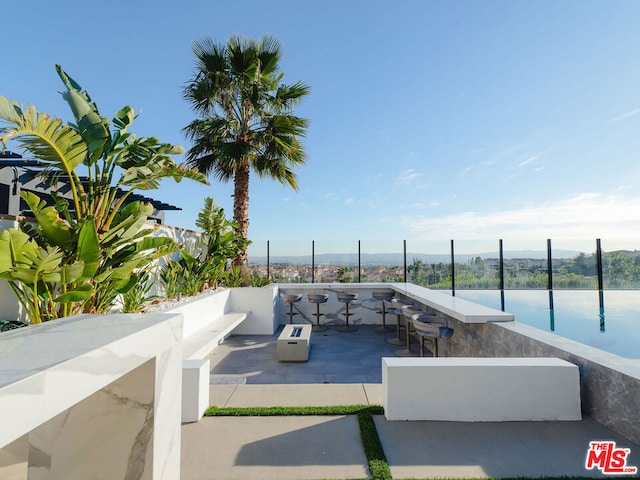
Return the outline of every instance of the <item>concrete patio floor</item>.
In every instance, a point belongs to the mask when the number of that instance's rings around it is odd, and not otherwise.
[[[596,440],[614,440],[618,447],[631,448],[627,465],[640,466],[640,446],[636,445],[589,418],[574,422],[389,422],[382,416],[375,416],[375,422],[393,477],[397,479],[568,476],[605,478],[599,470],[585,470],[584,465],[589,442]],[[356,333],[340,333],[333,327],[326,332],[313,332],[309,362],[283,363],[276,360],[277,336],[237,336],[229,338],[211,354],[210,401],[215,406],[307,406],[373,404],[382,404],[381,357],[402,353],[403,347],[390,345],[383,341],[396,335],[376,333],[371,326],[360,326]],[[338,479],[367,478],[368,473],[356,416],[301,417],[209,417],[196,423],[183,425],[182,452],[182,478],[190,480],[205,479]]]
[[[397,333],[377,333],[372,326],[359,326],[356,332],[346,333],[338,332],[335,326],[331,326],[326,332],[312,332],[310,353],[308,362],[278,362],[277,357],[277,340],[279,332],[273,335],[252,335],[232,336],[214,350],[209,357],[211,368],[211,383],[283,384],[352,383],[381,383],[382,374],[381,365],[381,357],[396,356],[397,352],[401,352],[407,348],[388,344],[384,339],[395,338]],[[413,344],[413,350],[417,355],[417,344]]]

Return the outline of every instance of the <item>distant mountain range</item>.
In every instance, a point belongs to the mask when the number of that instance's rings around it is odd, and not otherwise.
[[[371,265],[398,266],[403,265],[403,253],[361,253],[361,265]],[[358,262],[358,253],[342,254],[338,253],[315,254],[315,265],[352,265]],[[449,263],[451,259],[450,254],[435,254],[413,253],[407,252],[407,263],[412,264],[415,258],[427,264],[440,263]],[[514,251],[504,251],[504,259],[546,259],[547,251],[522,250]],[[272,255],[269,259],[271,264],[281,263],[302,264],[311,264],[311,255]],[[487,253],[467,254],[455,254],[455,262],[464,263],[477,257],[485,258],[498,258],[498,252],[491,252]],[[581,252],[572,250],[557,250],[553,249],[552,254],[554,259],[575,257]],[[250,256],[249,261],[254,264],[266,264],[267,256]]]

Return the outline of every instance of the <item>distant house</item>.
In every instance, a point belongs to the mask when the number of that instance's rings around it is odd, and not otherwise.
[[[55,204],[50,193],[54,192],[63,197],[72,200],[72,194],[64,175],[58,176],[56,186],[51,186],[40,174],[43,167],[41,161],[25,159],[20,155],[13,152],[5,151],[0,153],[0,214],[17,217],[22,216],[33,216],[26,202],[20,196],[20,191],[30,191],[36,194],[49,205]],[[138,194],[132,194],[125,200],[125,205],[134,201],[140,201],[152,204],[154,208],[153,214],[148,219],[151,223],[165,224],[165,212],[169,210],[182,210],[181,208]],[[124,195],[125,191],[119,188],[117,196]],[[83,182],[88,182],[88,177],[80,177]]]

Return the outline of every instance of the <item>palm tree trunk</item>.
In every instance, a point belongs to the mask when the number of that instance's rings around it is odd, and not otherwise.
[[[249,162],[245,161],[236,170],[234,176],[234,220],[237,224],[236,233],[244,239],[248,239],[249,215],[248,217],[249,201],[249,180],[250,166]],[[242,251],[238,253],[231,265],[240,267],[242,275],[248,285],[250,276],[249,273],[246,246]]]

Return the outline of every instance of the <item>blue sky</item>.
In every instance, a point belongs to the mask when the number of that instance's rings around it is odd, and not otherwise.
[[[294,253],[316,241],[316,252],[350,249],[361,239],[364,252],[400,251],[405,239],[410,251],[446,252],[451,238],[456,240],[457,250],[494,251],[502,237],[506,249],[543,248],[548,237],[556,247],[592,250],[600,237],[604,248],[639,248],[640,199],[640,1],[477,1],[252,1],[132,1],[116,7],[112,2],[36,1],[3,5],[3,70],[0,79],[1,95],[70,121],[70,113],[58,92],[63,89],[53,67],[57,62],[89,92],[105,117],[127,104],[142,112],[133,131],[189,147],[180,130],[195,117],[181,97],[181,89],[193,71],[192,41],[207,35],[220,42],[235,34],[257,38],[269,32],[282,42],[284,82],[305,81],[312,92],[296,112],[311,121],[306,140],[307,164],[297,170],[300,188],[297,193],[273,181],[251,177],[250,232],[254,254],[262,254],[267,239],[276,253]],[[232,215],[232,185],[212,182],[211,186],[167,182],[150,196],[181,206],[183,212],[167,214],[169,224],[191,229],[205,196],[211,196]]]

